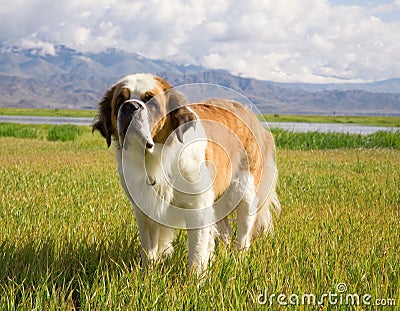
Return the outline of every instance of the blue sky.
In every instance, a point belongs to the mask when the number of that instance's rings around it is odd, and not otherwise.
[[[73,0],[65,1],[43,0],[17,0],[11,1],[0,0],[0,39],[4,44],[40,48],[43,53],[54,53],[53,44],[63,44],[81,51],[99,52],[111,47],[138,53],[150,58],[166,59],[183,64],[194,64],[212,68],[225,69],[235,74],[266,80],[298,82],[349,82],[376,81],[400,76],[400,63],[397,58],[400,53],[400,0],[367,1],[321,0],[215,0],[211,2],[204,0],[135,0]]]

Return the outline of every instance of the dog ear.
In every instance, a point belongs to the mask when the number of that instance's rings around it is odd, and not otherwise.
[[[111,104],[115,88],[114,87],[106,92],[102,100],[98,104],[98,113],[94,121],[92,128],[92,133],[97,129],[105,139],[109,148],[111,144],[111,136],[113,131],[112,127],[111,114],[112,113]]]
[[[178,140],[183,144],[183,134],[191,127],[195,127],[195,122],[191,122],[197,120],[195,113],[188,107],[188,103],[184,95],[170,90],[169,94],[168,105],[168,109],[171,115],[172,128],[176,133]]]

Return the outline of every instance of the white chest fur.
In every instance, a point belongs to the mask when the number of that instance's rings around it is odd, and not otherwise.
[[[123,187],[132,203],[149,217],[154,220],[167,226],[182,227],[202,226],[214,219],[212,206],[214,202],[213,186],[214,175],[207,167],[205,159],[207,140],[202,125],[198,124],[184,133],[184,144],[178,142],[174,134],[163,144],[156,144],[152,153],[147,153],[136,145],[133,138],[129,143],[127,149],[117,150],[121,153],[119,157],[119,167],[120,177],[123,176]]]

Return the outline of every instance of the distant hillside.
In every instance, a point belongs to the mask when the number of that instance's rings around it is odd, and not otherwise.
[[[54,55],[45,54],[39,49],[21,49],[14,47],[0,47],[0,107],[31,107],[93,109],[105,90],[118,79],[127,74],[142,72],[148,72],[160,75],[174,85],[201,82],[214,83],[234,89],[251,99],[263,113],[303,113],[336,114],[400,114],[400,79],[394,79],[372,83],[360,84],[325,84],[279,83],[238,77],[221,70],[211,70],[197,66],[184,66],[161,60],[151,60],[139,55],[113,49],[97,54],[80,52],[61,45],[56,47]]]

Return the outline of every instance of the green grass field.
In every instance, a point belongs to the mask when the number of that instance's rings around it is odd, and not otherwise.
[[[32,116],[45,116],[68,117],[81,117],[94,118],[96,114],[96,110],[85,110],[63,109],[57,109],[35,108],[0,108],[0,115],[9,115]]]
[[[0,137],[0,194],[0,310],[274,310],[278,309],[278,295],[286,295],[285,303],[295,302],[296,295],[301,299],[297,309],[347,310],[352,309],[379,309],[375,303],[400,304],[400,148],[347,148],[320,151],[317,144],[310,151],[305,148],[293,148],[285,141],[298,138],[294,135],[281,136],[280,142],[287,145],[277,149],[279,175],[279,193],[283,209],[281,216],[276,221],[275,236],[257,239],[246,254],[235,254],[231,249],[217,248],[213,264],[200,286],[195,277],[185,275],[186,253],[184,232],[177,233],[174,256],[141,275],[140,266],[140,245],[133,212],[119,184],[113,150],[106,148],[106,144],[99,134],[92,135],[89,128],[82,128],[82,134],[74,141],[63,142],[46,140],[49,127],[42,126],[38,130],[38,138]],[[349,306],[344,303],[346,294],[372,297],[366,301],[372,305]],[[329,305],[324,295],[339,293],[337,287],[342,282],[348,289],[342,294],[343,302],[339,304],[339,295],[335,305]],[[301,305],[302,294],[324,299],[325,304],[320,306]],[[260,305],[257,301],[266,299],[266,305]]]

